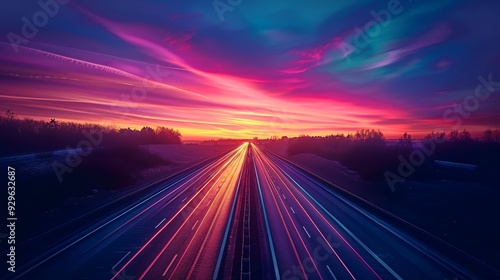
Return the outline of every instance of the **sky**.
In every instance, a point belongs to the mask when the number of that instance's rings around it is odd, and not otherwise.
[[[379,129],[389,138],[399,138],[405,131],[417,137],[435,131],[468,130],[478,137],[485,129],[500,129],[500,1],[413,1],[409,0],[369,1],[253,0],[153,1],[50,0],[32,1],[21,0],[1,2],[0,53],[0,111],[13,110],[18,116],[38,119],[97,123],[122,127],[165,126],[179,129],[185,139],[242,138],[350,133],[363,128]]]

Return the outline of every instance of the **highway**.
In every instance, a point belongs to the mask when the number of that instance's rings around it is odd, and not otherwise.
[[[279,158],[254,147],[255,155],[254,165],[262,204],[266,209],[269,231],[268,238],[273,240],[271,249],[275,255],[275,277],[281,279],[473,279],[477,277],[466,270],[400,231],[377,218]]]
[[[19,265],[16,274],[5,275],[4,279],[105,279],[120,280],[143,279],[448,279],[478,279],[476,275],[365,210],[292,165],[253,144],[246,143],[228,153],[203,165],[170,178],[127,205],[102,213],[83,229],[76,232],[56,231],[40,249],[21,248],[25,254],[31,254],[30,261]]]
[[[71,237],[61,236],[62,244],[48,244],[47,249],[42,255],[33,257],[33,261],[18,269],[13,279],[185,279],[203,279],[213,275],[220,258],[221,249],[240,184],[243,163],[246,158],[247,143],[213,162],[163,186],[159,190],[140,199],[131,205],[99,220],[91,227]]]

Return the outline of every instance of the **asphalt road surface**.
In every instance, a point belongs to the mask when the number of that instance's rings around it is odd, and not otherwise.
[[[114,279],[121,280],[144,279],[443,279],[477,279],[477,275],[376,216],[287,162],[252,144],[246,143],[226,154],[197,167],[167,179],[129,202],[97,212],[77,225],[41,235],[44,239],[19,246],[19,252],[29,256],[29,261],[18,265],[15,273],[2,274],[4,279]]]

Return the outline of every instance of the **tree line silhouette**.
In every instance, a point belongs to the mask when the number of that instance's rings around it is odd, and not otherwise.
[[[103,140],[101,146],[120,146],[135,145],[158,144],[181,144],[181,133],[177,130],[165,127],[157,127],[156,129],[146,126],[140,130],[128,128],[124,128],[106,127],[98,124],[67,122],[59,122],[52,118],[49,122],[27,118],[22,119],[18,118],[14,112],[8,110],[4,116],[0,116],[0,130],[2,133],[0,149],[0,155],[12,155],[35,152],[43,152],[64,149],[68,147],[75,148],[78,142],[84,139],[83,131],[99,131],[103,133]]]
[[[465,130],[460,131],[454,130],[447,133],[441,132],[432,132],[419,140],[415,140],[406,132],[397,141],[388,141],[382,132],[371,129],[362,129],[353,134],[333,134],[322,137],[302,135],[295,138],[288,138],[288,155],[290,156],[301,153],[312,153],[324,158],[339,161],[345,166],[358,172],[363,179],[376,180],[382,179],[385,171],[397,169],[400,162],[397,157],[401,156],[407,158],[413,150],[419,149],[421,141],[432,141],[436,146],[435,150],[426,159],[422,166],[418,168],[413,178],[431,179],[458,178],[467,180],[474,179],[489,181],[500,179],[494,170],[500,168],[498,157],[500,153],[500,131],[488,129],[483,133],[483,137],[474,139],[469,131]],[[450,171],[437,166],[435,160],[447,161],[477,165],[478,169],[474,172]]]

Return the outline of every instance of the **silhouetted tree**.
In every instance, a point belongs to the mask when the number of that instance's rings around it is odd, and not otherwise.
[[[23,119],[16,118],[12,111],[9,110],[5,115],[0,115],[0,130],[3,134],[2,139],[2,145],[0,145],[0,154],[17,154],[22,153],[48,151],[65,148],[68,146],[74,146],[85,137],[82,133],[84,131],[100,131],[104,134],[103,141],[100,145],[105,146],[148,144],[160,143],[161,144],[177,144],[181,143],[181,135],[178,131],[164,127],[159,129],[159,135],[151,127],[145,127],[139,131],[135,129],[120,129],[93,124],[82,124],[70,122],[59,122],[52,118],[49,122],[40,121],[27,118]]]
[[[431,140],[437,142],[443,142],[445,140],[446,136],[447,135],[443,132],[440,132],[440,133],[432,131],[431,133],[424,137],[424,140]]]
[[[467,131],[464,129],[463,131],[459,133],[459,141],[464,142],[472,141],[471,133],[468,131]]]
[[[55,119],[51,119],[51,121],[46,124],[48,128],[53,129],[59,128],[60,126],[60,125]]]
[[[488,130],[484,131],[483,139],[487,142],[500,142],[500,130],[496,129],[497,130],[486,129]]]
[[[181,143],[180,140],[181,135],[179,131],[164,127],[157,127],[155,131],[156,134],[161,144],[162,143]]]
[[[459,140],[459,134],[458,130],[453,130],[449,132],[448,136],[448,140],[451,142],[458,142]]]
[[[140,132],[141,142],[143,143],[147,143],[151,144],[153,143],[157,143],[156,134],[155,135],[155,130],[149,127],[143,127]]]
[[[5,118],[8,120],[12,120],[15,119],[16,115],[12,110],[8,109],[5,114]]]
[[[368,130],[370,129],[361,129],[359,132],[358,130],[354,136],[354,139],[358,141],[373,143],[384,143],[385,139],[383,133],[379,131],[381,130],[375,131],[374,129]]]
[[[472,141],[471,133],[468,131],[464,129],[464,130],[460,132],[457,130],[450,131],[448,135],[448,140],[451,142],[467,142]]]
[[[490,129],[486,129],[488,130],[484,131],[483,138],[486,142],[493,142],[493,131]]]
[[[405,132],[403,136],[399,140],[399,145],[402,147],[412,147],[412,140],[411,135],[410,135]]]

